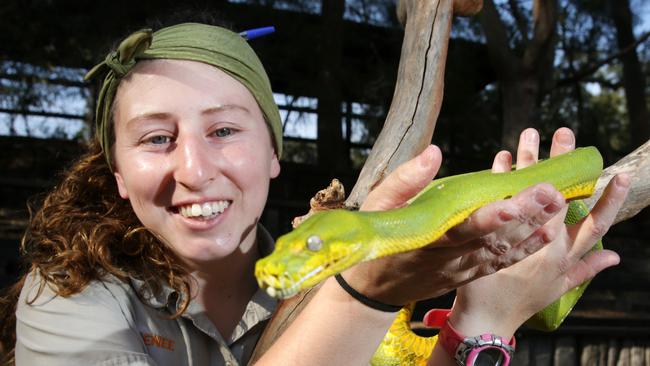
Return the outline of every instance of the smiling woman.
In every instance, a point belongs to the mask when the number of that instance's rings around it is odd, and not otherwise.
[[[267,198],[269,180],[279,174],[280,122],[268,80],[259,60],[241,36],[222,28],[192,22],[162,29],[153,36],[150,31],[136,32],[121,43],[120,47],[88,74],[105,76],[97,108],[97,142],[68,172],[62,183],[51,192],[32,220],[22,247],[32,268],[13,291],[22,291],[16,307],[16,362],[28,364],[76,363],[85,364],[108,360],[122,360],[126,363],[186,364],[190,361],[208,365],[210,359],[232,364],[247,359],[262,328],[258,325],[269,317],[275,302],[258,289],[252,273],[255,261],[270,250],[273,241],[257,223]],[[3,349],[12,349],[12,325],[3,338]],[[58,345],[56,350],[42,352],[46,345]],[[214,43],[228,43],[228,47],[213,47]],[[84,329],[96,329],[91,338]],[[179,45],[187,54],[177,55]],[[188,46],[198,48],[188,53]],[[199,346],[212,343],[214,347]]]
[[[254,230],[268,194],[269,180],[279,174],[280,168],[269,131],[265,127],[264,117],[253,96],[243,85],[222,71],[204,63],[181,60],[156,60],[140,63],[123,82],[116,96],[117,103],[114,108],[116,138],[114,146],[115,175],[121,197],[131,201],[133,209],[143,225],[160,237],[197,270],[208,272],[214,260],[230,256],[238,247],[244,255],[237,259],[239,268],[247,268],[257,256],[250,255],[256,235]]]

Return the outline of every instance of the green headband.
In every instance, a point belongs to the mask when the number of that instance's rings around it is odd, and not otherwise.
[[[110,152],[111,140],[111,129],[110,112],[120,80],[130,72],[139,60],[164,59],[174,59],[198,61],[215,66],[240,82],[251,92],[260,107],[273,136],[277,155],[280,157],[282,152],[282,124],[277,106],[273,98],[270,82],[261,62],[255,53],[242,36],[221,27],[195,23],[186,23],[164,28],[154,33],[148,29],[135,32],[122,41],[117,50],[110,53],[103,62],[92,68],[85,76],[86,80],[105,74],[96,105],[96,133],[109,165],[112,169]]]

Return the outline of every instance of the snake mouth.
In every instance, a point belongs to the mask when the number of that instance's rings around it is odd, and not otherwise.
[[[337,258],[333,258],[329,261],[312,269],[308,272],[299,276],[297,279],[292,277],[290,273],[285,271],[283,274],[270,273],[262,269],[257,275],[259,286],[267,292],[272,297],[281,299],[285,299],[291,297],[308,288],[315,285],[330,276],[340,272],[349,267],[344,264],[341,267],[341,262],[345,259],[345,255]]]
[[[258,277],[259,285],[272,297],[281,299],[285,299],[293,296],[307,287],[308,286],[303,286],[305,282],[323,272],[324,266],[318,266],[303,276],[296,280],[292,279],[287,272],[280,276],[275,274],[266,273]]]

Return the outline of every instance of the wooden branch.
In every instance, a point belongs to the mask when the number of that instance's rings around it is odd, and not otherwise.
[[[617,174],[626,173],[631,175],[631,184],[629,193],[624,203],[615,220],[616,223],[626,220],[634,216],[645,207],[650,206],[650,140],[629,154],[604,170],[597,183],[595,193],[589,198],[583,201],[591,208],[602,194],[604,189],[609,182],[611,178]]]
[[[469,12],[477,5],[476,0],[430,0],[401,0],[398,7],[399,18],[406,21],[404,38],[398,72],[398,78],[392,103],[384,126],[361,172],[358,180],[346,203],[347,206],[358,207],[371,189],[400,164],[415,156],[430,143],[441,105],[444,81],[444,71],[454,6]],[[263,333],[251,358],[252,364],[271,347],[274,342],[289,326],[316,293],[317,286],[281,303]]]
[[[346,202],[348,207],[358,207],[369,192],[389,173],[402,163],[416,155],[430,143],[442,100],[444,80],[444,73],[453,9],[453,0],[409,0],[401,1],[399,7],[401,12],[407,11],[408,16],[401,16],[407,20],[398,73],[398,77],[392,103],[385,123],[375,145],[362,170],[356,184]]]
[[[482,8],[483,4],[483,0],[453,0],[453,14],[456,16],[472,16],[477,14]],[[398,1],[397,13],[397,17],[399,21],[403,26],[406,24],[407,16],[407,7],[412,5],[412,0],[404,0],[402,1]]]
[[[454,16],[472,16],[477,14],[482,8],[483,4],[483,0],[454,0],[453,8],[453,12]]]

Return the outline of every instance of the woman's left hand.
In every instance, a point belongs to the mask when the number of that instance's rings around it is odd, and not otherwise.
[[[514,334],[515,330],[529,318],[569,290],[581,284],[606,268],[620,263],[618,255],[612,251],[606,250],[588,253],[593,246],[608,230],[625,199],[629,185],[629,177],[622,174],[613,178],[604,193],[587,217],[573,225],[564,224],[566,208],[539,230],[537,234],[545,236],[552,240],[544,248],[517,263],[494,274],[480,278],[458,289],[456,301],[449,321],[462,333],[468,335],[476,335],[488,332],[496,334],[508,339]],[[517,168],[521,168],[534,164],[537,160],[539,139],[527,139],[528,134],[537,134],[532,128],[522,133],[517,156]],[[563,128],[555,132],[551,149],[551,157],[574,149],[574,137],[569,129]],[[511,167],[509,154],[497,155],[493,171],[508,171]]]

